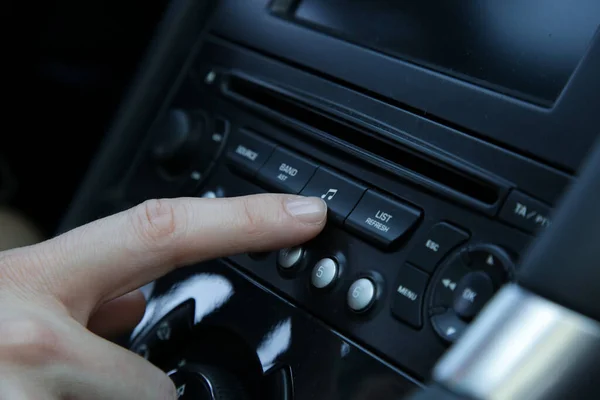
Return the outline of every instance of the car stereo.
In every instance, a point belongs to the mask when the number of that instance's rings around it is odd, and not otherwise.
[[[229,311],[227,322],[241,332],[253,325],[242,314],[258,310],[282,312],[282,301],[293,313],[302,315],[302,327],[314,325],[345,341],[384,365],[406,374],[406,379],[424,382],[438,359],[460,335],[502,284],[512,280],[517,265],[535,234],[552,224],[552,207],[574,179],[574,173],[597,136],[600,41],[591,37],[599,22],[592,17],[569,39],[572,52],[562,63],[552,64],[547,75],[536,74],[533,66],[545,62],[528,53],[535,61],[510,74],[505,70],[520,60],[513,57],[480,71],[474,65],[485,56],[494,36],[460,60],[447,58],[437,49],[441,42],[433,40],[432,21],[417,23],[413,14],[424,6],[398,3],[390,8],[390,17],[400,14],[414,23],[401,27],[438,44],[430,48],[405,47],[412,43],[406,38],[393,38],[391,31],[379,26],[381,41],[368,41],[365,27],[344,31],[364,9],[365,15],[381,15],[385,2],[223,1],[218,7],[210,36],[189,40],[189,32],[179,32],[188,39],[187,52],[179,51],[180,64],[172,64],[169,74],[157,71],[135,88],[132,99],[154,99],[142,107],[131,99],[123,106],[128,112],[117,120],[106,151],[102,154],[66,220],[64,229],[155,197],[200,196],[213,198],[272,192],[322,197],[330,209],[326,229],[316,239],[297,247],[261,254],[239,254],[220,261],[221,266],[270,296],[252,294],[247,284],[239,283],[249,298],[260,297],[260,301],[235,304],[236,312]],[[164,313],[145,319],[132,338],[132,349],[152,359],[156,323],[174,309],[172,300]],[[181,303],[199,296],[192,290],[180,295],[187,282],[194,281],[190,271],[203,271],[198,265],[157,282],[165,285],[164,296],[176,296]],[[484,11],[506,17],[508,6],[489,3],[458,8],[465,18],[474,13],[482,18]],[[301,369],[303,357],[319,359],[310,355],[320,344],[302,339],[292,364]],[[556,30],[533,25],[525,38],[532,41]],[[461,48],[477,39],[461,33],[466,42],[451,42]],[[559,38],[543,37],[551,51],[558,51],[552,44]],[[477,21],[479,32],[498,28]],[[458,21],[445,21],[447,26],[456,26]],[[214,276],[214,263],[206,269]],[[153,79],[161,84],[150,88]]]
[[[267,191],[314,196],[324,199],[329,207],[329,224],[319,237],[303,246],[262,254],[243,254],[229,259],[238,268],[352,340],[362,344],[417,377],[425,378],[433,365],[502,284],[511,279],[515,264],[534,233],[550,224],[550,205],[529,195],[507,179],[423,143],[404,139],[401,131],[346,106],[314,96],[304,88],[281,83],[235,66],[223,64],[204,54],[225,51],[222,43],[207,43],[190,70],[158,114],[125,188],[125,199],[132,204],[157,196],[236,196]]]

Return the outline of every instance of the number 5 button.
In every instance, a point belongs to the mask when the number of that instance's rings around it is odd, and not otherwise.
[[[329,286],[334,283],[337,278],[338,274],[338,265],[336,261],[330,258],[324,258],[317,262],[312,271],[311,276],[311,282],[314,287],[319,289],[323,289]]]

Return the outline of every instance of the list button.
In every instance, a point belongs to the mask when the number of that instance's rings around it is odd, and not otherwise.
[[[347,227],[367,239],[385,248],[390,246],[400,239],[417,224],[421,216],[420,210],[399,201],[393,200],[378,193],[369,189],[344,223]]]

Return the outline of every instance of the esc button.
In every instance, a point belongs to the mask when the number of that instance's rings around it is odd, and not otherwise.
[[[448,223],[442,222],[432,227],[425,238],[409,253],[408,261],[430,273],[433,272],[440,260],[451,250],[457,246],[467,241],[470,238],[468,233]]]

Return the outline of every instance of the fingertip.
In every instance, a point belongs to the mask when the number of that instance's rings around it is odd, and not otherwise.
[[[291,217],[303,224],[321,226],[325,224],[327,213],[327,204],[321,198],[315,197],[291,196],[285,199],[284,204],[286,210]]]

